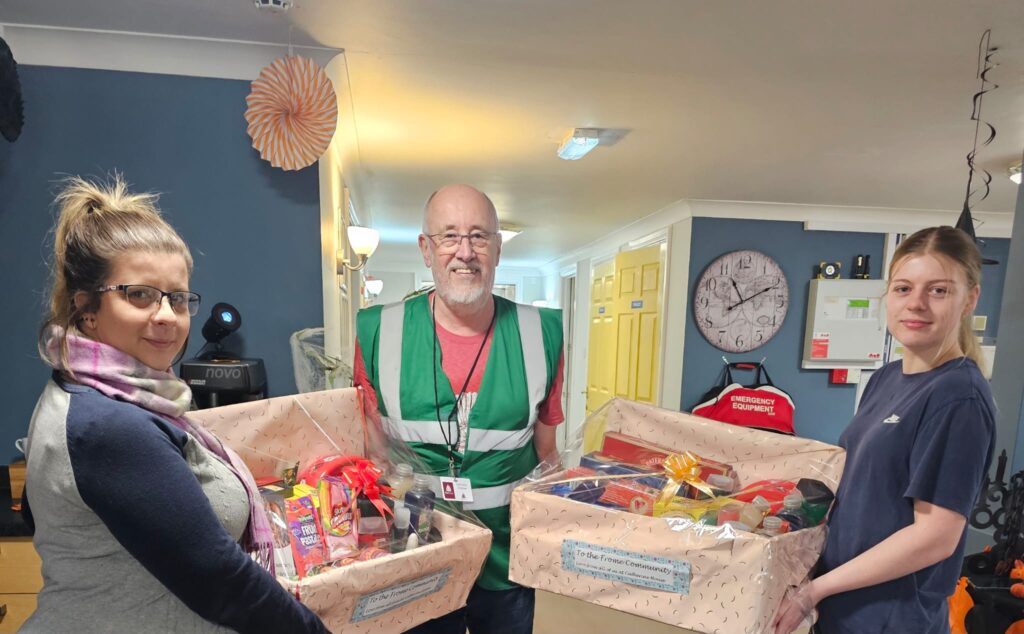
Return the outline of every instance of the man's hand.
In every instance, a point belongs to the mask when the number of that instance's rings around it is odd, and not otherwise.
[[[557,426],[544,424],[538,420],[534,426],[534,444],[536,453],[539,461],[543,464],[545,463],[556,468],[560,467],[560,457],[558,452],[556,435],[557,431]]]

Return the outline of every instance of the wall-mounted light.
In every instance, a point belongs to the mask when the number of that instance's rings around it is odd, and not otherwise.
[[[1008,169],[1008,175],[1011,181],[1018,185],[1022,184],[1022,163],[1020,160],[1015,163],[1010,165]]]
[[[367,278],[364,283],[366,291],[371,297],[377,297],[382,292],[384,284],[383,280],[372,278]]]
[[[338,250],[336,257],[337,274],[342,274],[347,270],[359,270],[365,267],[368,259],[375,251],[379,243],[379,232],[375,229],[351,225],[347,227],[348,240],[352,251],[357,257],[357,261],[354,265],[346,258],[343,250]]]

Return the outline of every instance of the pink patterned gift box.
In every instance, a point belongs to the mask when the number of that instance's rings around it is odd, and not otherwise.
[[[400,632],[464,606],[491,544],[490,530],[435,511],[433,518],[444,540],[413,550],[338,568],[298,581],[279,578],[280,583],[301,598],[302,602],[319,615],[331,631],[349,634]],[[365,455],[366,446],[360,395],[356,387],[288,396],[192,412],[188,415],[215,433],[222,441],[240,454],[257,478],[280,474],[285,467],[331,454]]]
[[[759,634],[771,631],[771,622],[787,586],[799,583],[814,565],[825,542],[824,525],[770,538],[725,527],[700,527],[685,519],[643,516],[588,504],[546,493],[552,483],[559,481],[557,473],[538,483],[520,486],[513,492],[511,512],[512,533],[510,578],[518,583],[708,634]],[[841,448],[816,441],[749,429],[616,398],[587,420],[584,451],[595,449],[606,431],[622,432],[668,448],[687,451],[734,466],[742,485],[765,479],[817,478],[835,489],[841,476],[846,454]]]

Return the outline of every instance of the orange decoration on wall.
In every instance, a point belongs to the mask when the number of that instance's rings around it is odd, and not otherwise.
[[[315,163],[326,150],[335,132],[338,114],[336,96],[332,83],[323,70],[310,59],[297,56],[287,56],[276,60],[261,70],[246,100],[248,106],[244,116],[248,124],[247,131],[260,155],[274,166],[287,170],[298,170]]]

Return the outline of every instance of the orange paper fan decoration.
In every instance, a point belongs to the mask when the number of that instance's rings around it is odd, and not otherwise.
[[[252,82],[245,117],[248,124],[247,131],[260,155],[274,166],[287,170],[298,170],[313,164],[326,150],[334,134],[337,123],[337,103],[333,85],[323,70],[310,59],[297,56],[288,56],[276,60],[262,70],[256,80]]]

